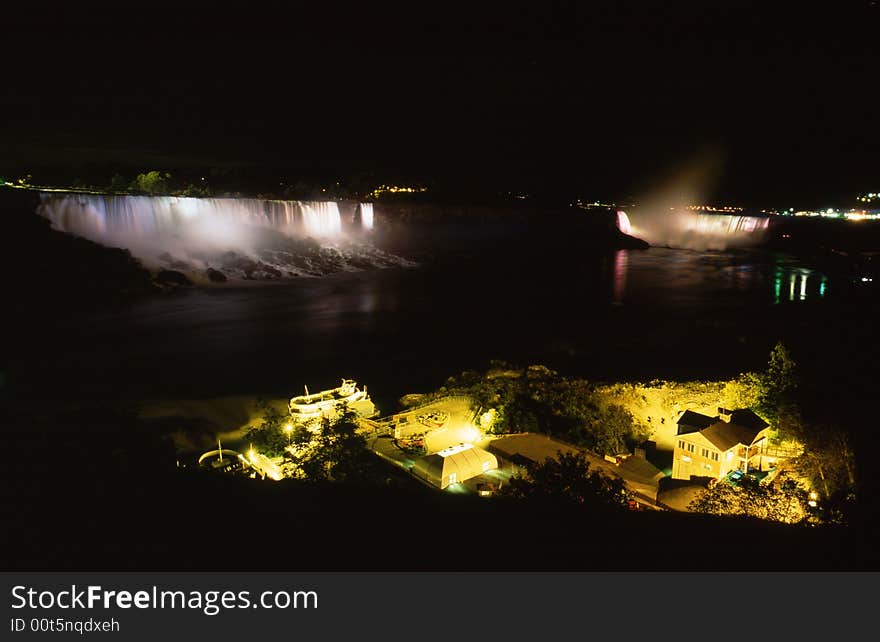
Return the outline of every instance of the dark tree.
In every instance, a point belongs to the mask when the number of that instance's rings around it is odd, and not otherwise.
[[[289,442],[289,439],[283,428],[290,420],[289,415],[280,412],[265,400],[258,399],[256,405],[263,415],[263,419],[260,425],[249,429],[245,435],[246,439],[260,452],[270,457],[282,455]]]
[[[301,446],[297,455],[289,457],[295,468],[299,470],[303,477],[312,481],[334,481],[338,482],[353,481],[377,481],[383,477],[380,472],[381,461],[368,450],[366,440],[358,431],[357,418],[355,413],[345,408],[335,420],[324,419],[314,427],[309,429],[308,434],[298,432],[296,437]]]
[[[690,511],[719,515],[737,515],[787,523],[798,523],[807,520],[816,513],[808,504],[808,492],[794,480],[788,479],[776,484],[766,485],[744,476],[736,486],[725,482],[719,482],[701,492],[688,506]]]
[[[531,462],[526,467],[525,474],[513,477],[503,492],[507,496],[529,500],[546,501],[558,501],[582,505],[589,510],[607,510],[626,509],[631,498],[622,479],[610,477],[597,470],[591,470],[589,462],[583,454],[560,453],[554,458],[547,458],[543,463]]]

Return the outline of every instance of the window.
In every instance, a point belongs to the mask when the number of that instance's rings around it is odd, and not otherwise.
[[[701,456],[704,458],[708,458],[709,456],[709,452],[707,448],[701,448]]]
[[[718,461],[719,459],[719,453],[715,452],[712,452],[711,455],[711,459],[714,461]]]
[[[457,483],[457,473],[450,473],[448,478],[449,484],[453,484]]]
[[[689,456],[685,455],[684,454],[681,458],[682,461],[685,462],[691,462],[691,458]]]
[[[695,452],[695,445],[693,444],[687,444],[687,448],[688,452],[693,453]]]
[[[685,443],[683,440],[679,440],[678,443],[678,447],[681,449],[685,449]]]

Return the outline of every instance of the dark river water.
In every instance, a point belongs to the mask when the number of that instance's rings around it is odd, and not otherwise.
[[[21,395],[101,399],[189,398],[234,394],[288,395],[335,386],[343,376],[366,384],[382,408],[404,393],[430,390],[461,370],[485,368],[493,358],[519,364],[544,363],[565,373],[597,380],[720,377],[763,366],[775,341],[784,339],[807,346],[821,337],[831,319],[841,318],[833,308],[841,293],[852,288],[851,279],[827,274],[787,256],[755,249],[701,252],[663,248],[616,251],[582,250],[577,238],[519,230],[515,234],[446,239],[416,267],[354,272],[275,283],[224,284],[159,295],[122,308],[34,321],[36,338],[14,346],[8,376]]]

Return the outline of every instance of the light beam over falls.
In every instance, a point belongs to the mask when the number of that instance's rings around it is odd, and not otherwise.
[[[50,220],[56,229],[109,246],[126,248],[148,265],[198,272],[210,267],[245,278],[316,275],[343,270],[399,264],[403,261],[381,251],[370,242],[368,235],[373,226],[372,204],[328,201],[291,201],[229,198],[208,198],[58,194],[43,193],[37,213]]]

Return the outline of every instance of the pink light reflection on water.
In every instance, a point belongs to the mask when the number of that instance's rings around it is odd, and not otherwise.
[[[618,250],[615,254],[613,272],[613,294],[612,303],[615,305],[622,305],[623,301],[626,284],[626,275],[628,263],[628,254],[626,250]]]

